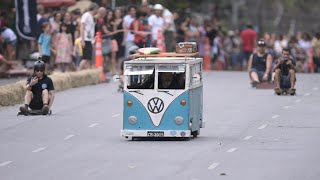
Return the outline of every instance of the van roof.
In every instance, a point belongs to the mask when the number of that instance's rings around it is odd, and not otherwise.
[[[131,55],[132,59],[133,57],[134,59],[129,61],[125,61],[124,63],[133,64],[174,64],[180,63],[185,64],[192,64],[197,63],[202,61],[202,58],[199,58],[197,57],[198,53],[161,53],[157,54],[152,54],[148,55],[138,54]]]

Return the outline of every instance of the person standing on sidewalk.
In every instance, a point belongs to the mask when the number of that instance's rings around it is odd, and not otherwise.
[[[95,36],[95,25],[94,16],[97,12],[99,7],[96,3],[92,3],[89,8],[89,11],[88,11],[82,15],[81,19],[80,34],[81,42],[83,49],[83,56],[79,66],[79,70],[88,69],[90,66],[90,62],[92,59],[93,44]]]
[[[250,23],[247,24],[247,29],[243,30],[240,34],[240,36],[242,40],[243,44],[242,49],[243,57],[242,56],[242,61],[240,61],[240,66],[243,67],[243,59],[244,59],[247,65],[249,58],[253,52],[255,48],[257,36],[257,32],[255,31]]]

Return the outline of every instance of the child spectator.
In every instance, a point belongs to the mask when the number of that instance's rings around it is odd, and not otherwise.
[[[39,56],[43,57],[42,58],[42,61],[46,64],[46,68],[49,69],[50,63],[50,61],[51,51],[55,52],[51,45],[51,39],[52,39],[50,31],[51,31],[51,28],[49,23],[47,22],[45,23],[43,23],[42,26],[43,33],[40,34],[38,41],[38,46]]]
[[[72,49],[73,51],[72,44],[72,38],[70,33],[68,33],[67,29],[67,25],[64,23],[62,23],[60,27],[60,33],[57,34],[55,44],[55,48],[57,52],[56,56],[56,60],[55,63],[56,63],[59,70],[63,72],[70,70],[70,65],[72,61],[71,56],[72,58]]]
[[[79,33],[77,33],[77,37],[78,36],[75,40],[74,45],[73,53],[75,60],[75,65],[78,67],[82,58],[83,52],[82,46],[81,43],[81,38]]]

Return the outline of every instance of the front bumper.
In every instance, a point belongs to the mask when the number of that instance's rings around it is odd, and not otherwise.
[[[189,130],[121,130],[121,136],[126,137],[191,137],[191,131]],[[163,132],[163,136],[150,136],[150,132]]]

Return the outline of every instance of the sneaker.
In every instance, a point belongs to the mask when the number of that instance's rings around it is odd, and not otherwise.
[[[254,89],[257,85],[258,84],[260,83],[257,81],[253,81],[252,83],[251,81],[251,85]]]
[[[20,107],[20,112],[24,114],[24,115],[28,115],[30,112],[27,107],[23,106]]]
[[[43,115],[47,115],[49,112],[49,106],[48,105],[44,105],[42,109],[42,111]]]
[[[281,88],[275,88],[274,91],[275,89],[275,93],[279,95],[283,93],[281,92],[283,92]]]
[[[292,88],[288,90],[288,94],[293,95],[295,94],[295,90],[296,89]]]

